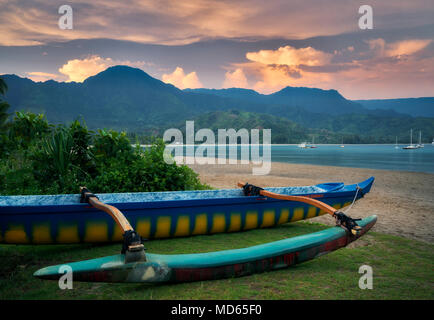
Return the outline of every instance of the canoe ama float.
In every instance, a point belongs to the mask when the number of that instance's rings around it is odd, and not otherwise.
[[[304,203],[273,199],[265,197],[245,197],[240,189],[222,190],[188,191],[138,193],[121,193],[97,194],[101,201],[114,206],[121,210],[132,226],[141,236],[147,239],[165,238],[239,231],[273,226],[319,216],[326,213],[313,206]],[[0,196],[0,243],[19,244],[51,244],[117,242],[122,241],[122,232],[109,215],[83,203],[79,203],[80,195],[71,195],[9,196]],[[360,183],[349,185],[342,183],[325,183],[312,186],[298,187],[268,188],[264,189],[280,194],[299,195],[315,198],[338,209],[349,205],[357,194],[356,201],[371,190],[374,176]]]
[[[241,249],[219,251],[207,253],[166,255],[146,253],[147,262],[125,263],[123,254],[60,265],[46,267],[35,272],[34,276],[43,279],[57,280],[64,275],[65,266],[69,266],[72,271],[73,281],[100,282],[133,282],[152,283],[197,281],[218,279],[241,276],[284,268],[306,261],[310,260],[343,247],[361,237],[376,223],[377,217],[374,215],[357,222],[363,228],[357,237],[342,227],[335,227],[305,235]]]

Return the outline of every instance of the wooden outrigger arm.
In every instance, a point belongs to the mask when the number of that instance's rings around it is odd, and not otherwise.
[[[144,247],[140,236],[133,228],[122,212],[115,207],[110,205],[105,204],[99,200],[97,196],[91,192],[85,187],[80,187],[81,198],[80,202],[89,204],[95,208],[103,211],[109,214],[120,228],[122,230],[124,239],[122,251],[125,255],[125,263],[129,262],[138,261],[145,261],[146,257],[144,251]]]
[[[260,195],[275,199],[281,200],[294,201],[306,203],[316,207],[320,209],[333,216],[336,220],[338,225],[345,227],[349,231],[354,235],[358,235],[361,229],[361,227],[357,225],[356,221],[361,219],[353,219],[347,216],[343,212],[339,212],[338,210],[327,204],[318,200],[308,197],[302,196],[284,195],[271,192],[259,187],[246,183],[238,182],[238,186],[242,188],[246,196],[256,196]]]

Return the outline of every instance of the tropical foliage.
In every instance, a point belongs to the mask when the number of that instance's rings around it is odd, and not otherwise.
[[[60,125],[50,125],[43,116],[30,113],[18,112],[11,123],[9,130],[7,149],[8,156],[0,163],[0,194],[50,194],[77,193],[80,186],[86,186],[94,192],[129,192],[202,189],[210,187],[201,184],[196,173],[187,166],[167,163],[162,159],[165,146],[164,141],[156,139],[150,147],[144,149],[137,145],[133,147],[125,132],[118,132],[111,130],[100,130],[96,133],[87,129],[86,125],[77,120],[73,122],[68,126]]]
[[[9,115],[7,112],[10,106],[7,102],[2,100],[2,95],[3,97],[7,90],[7,86],[5,82],[1,77],[0,80],[0,153],[1,154],[5,154],[8,141],[6,134],[7,129],[7,125],[6,121],[7,121]],[[2,156],[0,155],[0,160]]]

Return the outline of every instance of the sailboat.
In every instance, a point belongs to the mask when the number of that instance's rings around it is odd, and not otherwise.
[[[317,148],[317,146],[315,144],[314,140],[314,136],[312,136],[312,145],[310,145],[310,148]]]
[[[343,136],[342,138],[342,142],[340,146],[342,148],[344,148],[345,147],[343,143]]]
[[[410,141],[410,145],[402,148],[405,149],[417,149],[419,148],[415,145],[413,145],[412,140],[412,128],[411,130]]]
[[[419,143],[417,145],[418,148],[424,148],[424,146],[421,142],[421,130],[419,133]]]
[[[396,138],[395,149],[399,149],[399,147],[397,141],[397,135]]]
[[[297,145],[299,146],[297,147],[302,148],[310,148],[307,146],[307,142],[303,142]]]

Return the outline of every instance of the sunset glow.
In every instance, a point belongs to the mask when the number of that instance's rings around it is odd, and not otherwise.
[[[358,28],[359,3],[341,0],[330,3],[314,1],[236,1],[198,0],[185,2],[173,1],[133,1],[121,2],[96,0],[90,3],[79,1],[70,1],[74,14],[74,26],[72,30],[60,30],[57,22],[60,16],[57,11],[61,4],[46,0],[22,1],[0,1],[0,74],[13,73],[38,81],[48,80],[81,82],[111,66],[119,64],[140,68],[154,77],[183,89],[204,87],[213,88],[237,87],[254,89],[268,94],[287,86],[303,86],[337,90],[350,99],[432,96],[434,92],[434,26],[432,22],[434,7],[427,1],[372,1],[374,16],[374,30],[362,30]]]

